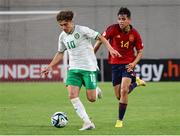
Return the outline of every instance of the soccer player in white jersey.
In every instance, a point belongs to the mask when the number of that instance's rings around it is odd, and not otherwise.
[[[94,53],[93,47],[91,43],[91,39],[100,40],[107,48],[112,56],[113,57],[117,56],[121,56],[117,51],[113,49],[107,40],[97,32],[87,27],[83,26],[75,25],[73,22],[73,17],[74,13],[71,11],[60,11],[57,15],[56,19],[59,24],[61,29],[63,30],[60,35],[59,38],[58,52],[55,55],[50,64],[46,68],[41,71],[42,74],[48,74],[56,64],[58,64],[63,58],[63,54],[65,50],[67,50],[69,55],[69,66],[66,83],[67,89],[69,94],[69,98],[77,114],[83,121],[84,122],[82,128],[78,130],[90,130],[95,128],[94,124],[90,119],[79,97],[80,89],[82,85],[84,85],[86,89],[87,99],[91,102],[92,102],[96,101],[97,93],[97,82],[96,78],[97,74],[97,62],[96,57]]]

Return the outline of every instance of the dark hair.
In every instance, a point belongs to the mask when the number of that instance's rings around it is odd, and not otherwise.
[[[125,7],[121,7],[119,10],[117,15],[119,16],[120,15],[127,15],[128,18],[131,18],[131,13],[129,9]]]
[[[65,11],[61,11],[57,14],[56,19],[58,21],[71,21],[73,19],[74,13],[72,11],[64,10]]]

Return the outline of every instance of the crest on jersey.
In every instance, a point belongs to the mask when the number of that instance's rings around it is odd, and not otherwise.
[[[117,35],[116,38],[121,38],[121,36],[119,35]]]
[[[79,39],[80,37],[81,36],[77,33],[74,35],[75,39]]]
[[[135,35],[131,34],[129,36],[129,41],[132,42],[134,41],[134,36]]]

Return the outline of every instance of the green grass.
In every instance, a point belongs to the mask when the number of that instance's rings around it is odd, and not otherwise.
[[[76,114],[69,100],[65,85],[61,83],[0,83],[0,135],[71,135],[127,135],[165,135],[176,135],[180,134],[180,83],[176,82],[161,82],[157,83],[150,83],[145,87],[136,88],[129,96],[129,102],[124,121],[124,128],[114,128],[117,115],[118,102],[115,98],[111,83],[102,83],[98,86],[102,88],[104,96],[103,99],[93,103],[88,102],[86,98],[84,88],[81,91],[81,99],[84,104],[89,115],[92,119],[96,126],[96,129],[91,131],[85,131],[81,132],[77,129],[81,128],[82,122]],[[50,117],[55,111],[63,111],[67,113],[69,118],[69,124],[64,128],[56,128],[51,126]]]

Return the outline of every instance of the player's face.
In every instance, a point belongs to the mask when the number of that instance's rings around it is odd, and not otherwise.
[[[60,28],[64,31],[64,32],[69,33],[72,31],[73,27],[73,22],[71,21],[66,21],[62,20],[64,21],[59,21]]]
[[[130,25],[130,21],[132,21],[126,16],[128,15],[122,14],[124,15],[119,15],[118,18],[118,20],[117,20],[121,29],[123,29]]]

